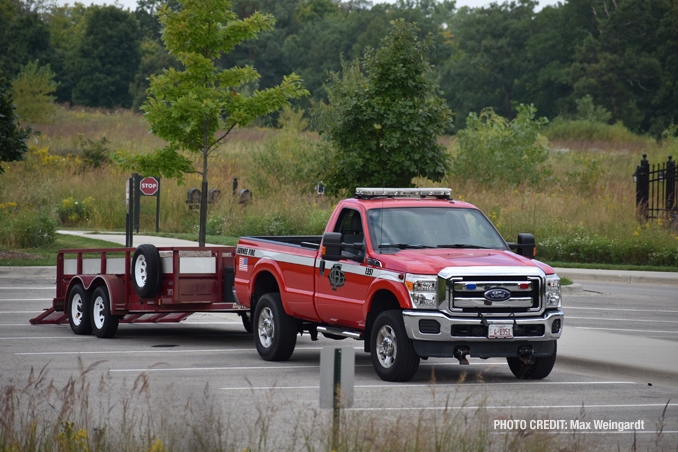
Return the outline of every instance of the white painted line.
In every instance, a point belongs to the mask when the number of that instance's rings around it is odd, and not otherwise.
[[[429,388],[438,387],[479,386],[516,385],[529,385],[534,386],[535,384],[544,385],[635,385],[639,383],[627,381],[596,381],[592,382],[588,381],[582,382],[541,382],[537,383],[533,382],[499,382],[477,383],[439,383],[431,384],[427,383],[423,384],[388,384],[366,385],[354,385],[355,388],[362,388],[367,389],[371,388],[418,387]],[[218,389],[225,390],[261,390],[284,389],[319,389],[318,385],[314,386],[269,386],[247,387],[224,387]]]
[[[53,301],[53,298],[46,298],[28,299],[24,299],[12,298],[8,299],[0,298],[0,302],[7,301]]]
[[[199,367],[191,368],[192,367],[184,368],[162,368],[128,369],[111,369],[110,372],[155,372],[178,371],[200,371],[223,370],[269,370],[286,369],[309,368],[319,368],[319,365],[294,365],[290,366],[254,366],[232,367],[213,367],[197,368]],[[356,367],[372,367],[371,363],[364,365],[356,365]]]
[[[596,330],[617,331],[635,332],[654,333],[659,333],[678,334],[678,331],[668,331],[648,330],[630,329],[608,328],[585,327],[575,326],[570,326],[571,328],[582,329]]]
[[[616,321],[637,322],[641,322],[664,323],[671,323],[676,324],[678,321],[656,320],[652,320],[630,319],[606,318],[598,317],[583,317],[569,316],[568,314],[567,319],[577,319],[610,321]]]
[[[25,326],[30,325],[27,321],[26,323],[14,324],[0,324],[0,327],[5,326],[11,326],[15,327],[20,326]]]
[[[654,310],[642,309],[622,308],[616,309],[618,308],[607,308],[585,307],[564,306],[560,309],[567,309],[591,310],[614,311],[628,311],[650,313],[678,313],[678,310]]]
[[[230,321],[232,322],[226,321],[222,322],[214,321],[182,321],[184,322],[179,322],[179,324],[190,325],[203,325],[224,324],[231,324],[242,325],[242,322]],[[169,322],[164,322],[167,323]]]
[[[39,339],[48,339],[52,340],[53,339],[83,339],[92,338],[88,336],[68,335],[67,336],[49,337],[33,336],[35,337],[0,337],[0,340],[18,340]]]
[[[0,287],[0,290],[56,290],[56,286],[50,286],[48,287]]]
[[[436,410],[459,409],[470,409],[474,410],[483,409],[570,409],[584,409],[609,408],[634,408],[657,407],[666,407],[667,403],[659,403],[657,404],[614,404],[588,405],[584,404],[570,405],[536,405],[522,406],[518,405],[498,406],[483,405],[477,406],[462,406],[418,407],[402,407],[358,408],[345,408],[346,411],[378,411],[415,410]],[[678,406],[678,403],[671,403],[667,406]]]
[[[0,311],[0,314],[15,314],[34,313],[40,313],[45,312],[42,310],[39,310],[35,311]]]
[[[174,349],[169,350],[165,349],[145,350],[131,350],[97,351],[80,351],[48,352],[18,352],[13,354],[18,355],[67,355],[90,354],[129,354],[174,353],[211,353],[234,352],[255,352],[255,348],[250,348],[246,349],[194,349],[190,350]],[[321,347],[296,347],[295,350],[321,350]]]

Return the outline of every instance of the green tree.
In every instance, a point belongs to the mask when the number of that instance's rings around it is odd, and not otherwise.
[[[0,162],[10,162],[23,160],[28,149],[26,141],[32,133],[32,129],[29,126],[21,127],[18,120],[12,98],[10,85],[7,80],[0,71]],[[0,174],[4,173],[4,170],[0,164]]]
[[[85,17],[86,25],[84,34],[69,57],[67,65],[71,75],[73,87],[72,102],[86,106],[114,108],[131,106],[132,100],[129,89],[141,60],[138,23],[133,13],[122,10],[114,6],[90,6]]]
[[[55,97],[49,94],[55,92],[58,84],[54,79],[55,75],[50,69],[50,65],[43,66],[39,66],[39,61],[37,60],[22,67],[19,74],[12,84],[12,91],[13,97],[17,106],[17,113],[25,122],[47,124],[53,121],[56,109],[54,103]]]
[[[231,2],[224,0],[184,0],[180,11],[173,11],[163,5],[159,13],[164,30],[163,39],[167,49],[185,66],[183,71],[171,68],[161,75],[152,77],[148,101],[143,107],[153,134],[167,141],[167,146],[151,155],[121,153],[118,160],[123,166],[137,168],[141,173],[160,175],[182,181],[185,173],[199,173],[202,177],[202,190],[199,241],[200,247],[205,245],[208,185],[208,165],[210,156],[235,127],[244,127],[261,115],[267,114],[289,104],[289,99],[309,94],[301,86],[301,79],[294,74],[287,76],[279,86],[254,92],[249,96],[238,94],[234,89],[259,78],[257,71],[249,66],[219,70],[214,63],[222,52],[227,53],[244,40],[254,38],[261,30],[272,30],[275,18],[257,12],[240,21],[231,9]],[[198,168],[182,151],[198,159]]]
[[[329,117],[324,132],[336,147],[336,157],[328,177],[329,191],[352,190],[359,185],[390,187],[409,187],[413,177],[420,176],[439,182],[447,170],[446,148],[437,142],[437,137],[452,126],[451,113],[443,100],[437,96],[438,88],[431,76],[432,68],[425,57],[432,42],[429,37],[422,41],[417,38],[415,25],[401,20],[392,21],[393,28],[378,51],[367,47],[361,62],[364,75],[355,66],[343,77],[333,74],[328,90],[330,95]]]

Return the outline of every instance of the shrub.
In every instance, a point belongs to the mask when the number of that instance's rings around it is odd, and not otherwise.
[[[84,139],[83,134],[78,134],[78,145],[82,150],[82,155],[81,157],[84,169],[95,169],[111,163],[112,161],[111,156],[110,158],[111,151],[108,147],[109,141],[105,136],[99,139],[100,140]]]
[[[50,70],[50,65],[43,66],[39,66],[39,61],[37,60],[21,67],[21,70],[17,77],[12,84],[12,93],[17,107],[16,112],[21,118],[21,123],[33,123],[48,124],[53,123],[56,109],[53,102],[55,97],[48,94],[55,92],[59,83],[54,81],[55,73]]]
[[[77,224],[83,221],[89,221],[90,218],[94,210],[94,200],[91,196],[79,201],[78,201],[72,196],[63,200],[59,206],[56,209],[57,214],[62,224]]]
[[[517,117],[513,121],[509,121],[497,114],[490,108],[483,110],[479,116],[472,112],[467,120],[467,128],[458,133],[459,153],[453,158],[452,173],[459,180],[473,180],[477,182],[494,185],[505,183],[515,185],[525,182],[537,182],[544,176],[549,174],[548,170],[539,166],[548,159],[548,149],[539,142],[539,131],[547,122],[546,118],[535,119],[536,109],[532,106],[519,105]]]
[[[14,208],[14,212],[10,215],[5,214],[0,217],[0,242],[5,246],[15,248],[35,248],[50,245],[56,240],[56,230],[57,222],[47,213],[43,211],[38,211],[28,208]]]

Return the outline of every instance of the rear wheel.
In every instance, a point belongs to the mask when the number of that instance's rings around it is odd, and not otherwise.
[[[420,359],[415,350],[412,342],[407,335],[402,318],[401,311],[391,310],[380,313],[373,326],[370,340],[372,361],[376,372],[382,380],[395,382],[408,381],[413,378],[419,367]]]
[[[91,333],[92,329],[90,319],[90,294],[86,291],[82,285],[79,284],[71,289],[68,305],[68,315],[70,327],[75,334],[80,335],[87,335]]]
[[[533,380],[543,379],[549,375],[553,368],[556,360],[557,350],[557,341],[554,345],[554,350],[552,356],[540,357],[534,358],[534,363],[530,364],[525,363],[517,357],[508,357],[507,361],[510,369],[515,376],[520,379]]]
[[[92,314],[91,319],[92,325],[92,329],[97,337],[102,338],[112,338],[117,331],[119,324],[119,317],[111,314],[110,309],[110,302],[107,288],[105,286],[101,286],[94,291],[91,304],[92,308]]]
[[[256,306],[253,325],[255,329],[254,334],[255,345],[261,358],[267,361],[285,361],[290,358],[294,350],[296,343],[297,330],[295,319],[286,314],[283,308],[279,293],[270,293],[262,296],[257,303]]]
[[[143,244],[138,247],[134,253],[132,261],[132,280],[135,291],[140,298],[153,298],[159,289],[162,279],[160,255],[156,247],[149,244]]]

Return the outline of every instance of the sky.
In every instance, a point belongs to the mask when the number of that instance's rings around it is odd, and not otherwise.
[[[118,4],[133,11],[136,9],[137,0],[76,0],[86,5],[95,4],[99,5],[106,4]],[[463,6],[476,7],[483,7],[493,2],[490,0],[457,0],[457,9]],[[555,5],[559,0],[539,0],[539,6],[535,9],[538,11],[543,7],[549,5]],[[57,0],[58,5],[71,4],[75,3],[75,0]],[[380,3],[395,3],[396,0],[371,0],[373,4]],[[504,0],[496,0],[497,3],[502,3]],[[559,1],[563,2],[566,0],[561,0]]]

